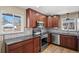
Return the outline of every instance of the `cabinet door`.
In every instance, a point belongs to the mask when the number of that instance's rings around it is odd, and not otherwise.
[[[52,34],[48,34],[48,44],[51,44],[52,42]]]
[[[32,27],[32,21],[31,14],[32,14],[30,9],[27,9],[26,12],[26,27],[28,28]]]
[[[63,35],[60,35],[60,45],[66,47],[67,47],[67,37]]]
[[[52,19],[52,26],[54,27],[58,27],[59,26],[59,22],[60,18],[59,16],[53,16]]]
[[[22,46],[23,42],[17,42],[19,43],[15,43],[7,46],[6,44],[6,52],[9,53],[20,53],[18,52],[22,53],[23,51],[23,50]]]
[[[76,37],[72,36],[69,36],[67,40],[67,47],[68,47],[75,50],[77,49],[77,41]]]
[[[77,40],[75,36],[62,35],[60,36],[61,40],[60,39],[61,46],[62,46],[76,50],[77,50]]]
[[[31,22],[32,26],[31,24],[32,28],[36,27],[37,26],[37,22],[39,14],[34,11],[32,11],[32,16],[31,14],[32,21],[31,19],[32,23]],[[37,14],[38,14],[38,15],[37,16]]]
[[[40,39],[41,38],[37,37],[35,38],[34,39],[34,52],[36,53],[40,51]]]
[[[50,17],[52,16],[48,17],[48,28],[52,28],[52,17]]]
[[[78,42],[77,43],[77,49],[79,52],[79,38],[77,38]]]
[[[29,40],[24,41],[23,50],[24,53],[33,53],[33,39],[29,39]]]
[[[47,16],[44,16],[43,20],[44,18],[44,27],[46,27],[46,29],[48,24],[47,23]]]
[[[31,9],[27,9],[26,12],[26,27],[31,28],[35,27],[36,25],[36,12]]]

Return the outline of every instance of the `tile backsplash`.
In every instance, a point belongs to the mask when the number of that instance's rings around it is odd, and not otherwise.
[[[9,39],[18,37],[23,36],[24,36],[32,35],[32,28],[25,28],[24,32],[14,34],[10,34],[4,35],[4,39]]]

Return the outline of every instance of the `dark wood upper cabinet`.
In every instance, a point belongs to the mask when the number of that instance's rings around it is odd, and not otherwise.
[[[59,27],[60,16],[49,16],[48,19],[48,28]]]
[[[47,26],[48,24],[48,28],[52,28],[52,18],[53,17],[49,16],[47,22],[48,22]]]
[[[34,10],[29,8],[29,9],[26,10],[26,27],[31,28],[33,28],[37,26],[36,23],[39,19],[40,20],[44,22],[44,26],[50,28],[54,27],[58,27],[59,25],[60,16],[56,15],[57,16],[51,16],[49,17]]]
[[[62,46],[76,50],[77,50],[77,37],[76,36],[64,35],[60,35],[60,40],[61,46]]]
[[[59,27],[60,16],[53,16],[52,19],[52,27]]]
[[[35,11],[34,13],[31,9],[27,9],[26,12],[26,26],[27,28],[31,28],[35,27],[36,23]]]
[[[48,17],[44,15],[40,15],[39,20],[44,22],[44,27],[47,27],[47,21]]]
[[[36,23],[38,20],[44,21],[44,25],[46,28],[47,24],[47,16],[38,12],[34,10],[29,8],[29,9],[26,10],[26,27],[31,28],[33,28],[37,26]]]

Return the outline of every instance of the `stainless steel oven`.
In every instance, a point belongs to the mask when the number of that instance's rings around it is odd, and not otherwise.
[[[41,51],[43,51],[46,47],[47,49],[48,43],[48,34],[46,29],[45,28],[41,28],[37,27],[39,28],[33,28],[33,35],[40,35],[40,39],[41,37],[40,41],[41,47]]]
[[[43,34],[41,37],[41,51],[42,51],[47,48],[48,44],[48,34]]]

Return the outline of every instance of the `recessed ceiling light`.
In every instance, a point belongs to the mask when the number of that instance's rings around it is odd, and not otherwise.
[[[41,6],[36,6],[36,8],[39,8]]]

